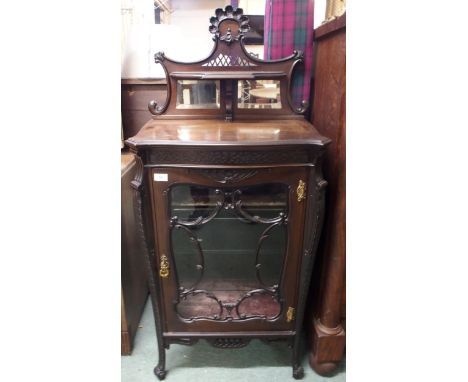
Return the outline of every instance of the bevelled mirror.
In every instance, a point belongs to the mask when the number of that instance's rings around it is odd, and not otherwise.
[[[176,109],[220,109],[220,80],[177,80],[177,94]]]
[[[281,109],[280,81],[276,80],[238,80],[238,100],[237,107],[243,109]]]

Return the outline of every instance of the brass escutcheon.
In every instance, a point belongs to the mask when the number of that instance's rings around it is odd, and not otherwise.
[[[296,190],[297,194],[297,201],[300,202],[305,199],[306,195],[305,196],[306,187],[305,183],[303,180],[299,180],[299,182]]]
[[[159,273],[162,278],[167,278],[169,275],[169,263],[166,255],[162,255],[160,259],[160,269]]]
[[[287,321],[288,323],[293,321],[294,319],[295,313],[295,309],[293,307],[289,307],[286,314]]]

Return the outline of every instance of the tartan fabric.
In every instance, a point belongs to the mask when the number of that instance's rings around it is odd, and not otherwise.
[[[304,52],[304,65],[303,70],[297,70],[293,80],[292,93],[292,97],[295,105],[299,105],[302,100],[309,100],[310,94],[311,71],[312,65],[312,57],[314,5],[314,0],[267,0],[265,14],[264,56],[267,60],[283,58],[292,54],[294,50],[300,50]]]

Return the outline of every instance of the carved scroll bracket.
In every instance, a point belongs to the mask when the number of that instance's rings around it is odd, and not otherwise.
[[[293,54],[296,58],[296,60],[291,67],[289,74],[291,81],[289,86],[291,86],[287,95],[287,99],[290,107],[294,113],[299,114],[305,114],[309,107],[309,102],[303,99],[300,106],[296,107],[293,103],[291,95],[292,86],[292,80],[295,69],[296,70],[297,66],[304,63],[304,52],[295,50],[294,49]]]
[[[166,100],[164,104],[158,106],[158,102],[155,100],[151,100],[148,105],[148,109],[152,115],[159,115],[163,114],[166,110],[170,102],[171,94],[171,86],[167,86],[167,95]],[[167,70],[164,64],[165,56],[163,52],[157,52],[154,57],[156,63],[160,63],[164,70],[166,78],[166,81],[169,85],[169,75]]]

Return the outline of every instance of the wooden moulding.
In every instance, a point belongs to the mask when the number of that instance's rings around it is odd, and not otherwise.
[[[346,28],[346,13],[344,13],[344,14],[336,18],[335,19],[324,24],[314,30],[314,40],[318,41],[319,40],[323,38],[329,37],[330,34],[340,31],[342,29]]]

